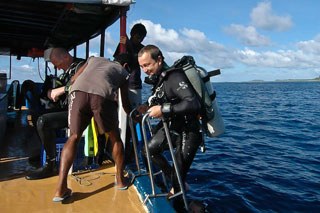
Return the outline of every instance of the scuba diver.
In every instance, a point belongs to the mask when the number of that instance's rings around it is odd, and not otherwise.
[[[29,173],[26,177],[27,180],[33,180],[45,178],[56,175],[57,174],[56,153],[56,130],[68,127],[68,109],[67,96],[72,76],[73,76],[84,63],[84,59],[73,58],[68,52],[68,51],[62,48],[53,48],[50,55],[50,61],[59,69],[61,69],[65,72],[57,79],[49,80],[44,83],[42,90],[46,97],[49,108],[37,119],[36,126],[39,137],[46,153],[46,162],[43,167],[41,167],[36,170]],[[55,88],[53,84],[58,84]]]
[[[201,131],[201,127],[198,116],[200,114],[201,106],[196,94],[191,84],[185,75],[182,69],[177,69],[169,72],[169,66],[164,62],[164,58],[159,48],[153,45],[147,45],[138,52],[138,60],[143,72],[148,75],[148,81],[153,84],[152,95],[148,100],[148,104],[140,105],[136,110],[143,114],[150,112],[149,116],[157,118],[163,117],[169,126],[171,138],[176,148],[175,156],[183,182],[184,188],[187,174],[201,142],[202,135]],[[177,177],[173,168],[162,154],[168,147],[165,132],[160,122],[152,131],[154,133],[148,145],[152,162],[163,171],[167,179],[171,180],[172,185],[175,193],[181,191],[179,185]],[[177,211],[184,211],[181,196],[174,199],[174,206]]]

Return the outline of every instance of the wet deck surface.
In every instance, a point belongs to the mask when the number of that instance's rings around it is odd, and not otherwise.
[[[0,202],[1,212],[97,212],[145,212],[134,186],[130,186],[128,190],[122,191],[117,190],[114,186],[115,182],[115,166],[111,163],[106,164],[94,171],[90,171],[79,173],[74,173],[77,178],[70,175],[68,178],[68,184],[74,194],[63,203],[53,203],[52,200],[58,178],[57,176],[40,180],[26,180],[24,177],[28,171],[36,168],[40,164],[30,165],[28,157],[40,150],[40,143],[35,131],[27,122],[25,111],[22,111],[16,114],[16,120],[9,120],[9,125],[4,139],[0,143]]]
[[[8,117],[6,133],[0,142],[0,180],[9,179],[17,177],[25,176],[28,171],[35,169],[40,166],[39,162],[32,164],[29,163],[28,158],[33,155],[40,153],[41,148],[41,144],[38,136],[37,136],[35,128],[28,124],[28,120],[29,116],[26,110],[16,111],[8,112]]]

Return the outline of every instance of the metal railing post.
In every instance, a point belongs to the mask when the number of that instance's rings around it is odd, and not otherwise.
[[[148,167],[149,171],[149,175],[151,183],[152,191],[152,195],[155,196],[154,181],[153,174],[153,170],[151,164],[151,160],[150,153],[148,147],[147,135],[145,126],[145,122],[148,117],[149,117],[149,113],[148,113],[144,115],[142,121],[142,128],[144,141],[145,147],[147,158]]]
[[[182,180],[180,173],[173,150],[175,148],[173,148],[171,139],[170,134],[170,130],[169,130],[167,122],[162,118],[163,125],[165,132],[168,144],[174,167],[177,176],[181,191],[180,192],[173,195],[172,197],[178,196],[178,195],[182,194],[182,195],[184,202],[186,210],[188,211],[188,206],[186,198],[185,191]]]
[[[138,158],[138,154],[137,145],[136,136],[134,128],[135,128],[134,126],[134,122],[132,118],[133,115],[135,115],[136,109],[135,109],[131,111],[129,115],[129,124],[131,132],[132,141],[133,145],[135,158],[138,174],[139,175],[141,175],[141,172]]]
[[[169,193],[162,193],[156,194],[155,189],[155,185],[154,176],[158,174],[162,173],[163,177],[164,184],[167,185],[166,180],[162,171],[158,172],[155,174],[152,167],[151,160],[150,152],[148,146],[148,141],[146,127],[147,125],[149,129],[152,137],[151,124],[149,118],[149,113],[146,113],[143,117],[141,125],[145,149],[147,160],[147,164],[149,172],[142,174],[139,163],[137,145],[136,136],[134,127],[133,116],[135,116],[136,110],[135,108],[134,110],[130,112],[129,121],[132,136],[132,140],[135,154],[135,158],[138,171],[139,174],[137,176],[145,175],[149,175],[152,190],[152,194],[148,194],[145,199],[143,203],[144,203],[151,197],[155,197],[168,196]],[[165,133],[174,168],[176,173],[181,191],[176,193],[169,197],[169,199],[182,195],[182,196],[186,210],[189,211],[186,196],[184,187],[179,168],[174,154],[174,150],[171,139],[170,135],[170,131],[167,123],[164,118],[162,118],[163,126]]]

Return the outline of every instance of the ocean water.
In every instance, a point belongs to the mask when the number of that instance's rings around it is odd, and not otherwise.
[[[208,212],[320,212],[320,82],[265,82],[261,83],[214,83],[213,86],[217,93],[217,100],[226,128],[225,134],[217,138],[206,138],[206,153],[198,151],[187,178],[187,182],[191,187],[187,194],[188,198],[203,202],[206,206]],[[150,94],[148,86],[144,91],[144,99]]]

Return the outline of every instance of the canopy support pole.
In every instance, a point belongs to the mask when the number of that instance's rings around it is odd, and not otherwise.
[[[121,9],[120,20],[120,38],[126,36],[126,14],[127,8],[123,8]],[[120,53],[125,53],[126,51],[126,47],[125,45],[120,43]]]
[[[87,40],[86,43],[86,59],[90,58],[89,57],[89,40]]]
[[[104,53],[105,39],[105,29],[103,29],[102,28],[101,33],[100,37],[101,35],[100,44],[100,57],[104,57]]]
[[[75,46],[73,50],[73,57],[76,58],[77,56],[77,46]]]
[[[10,58],[9,62],[10,60],[9,71],[9,78],[7,79],[11,80],[11,76],[12,66],[12,56],[10,52]]]

